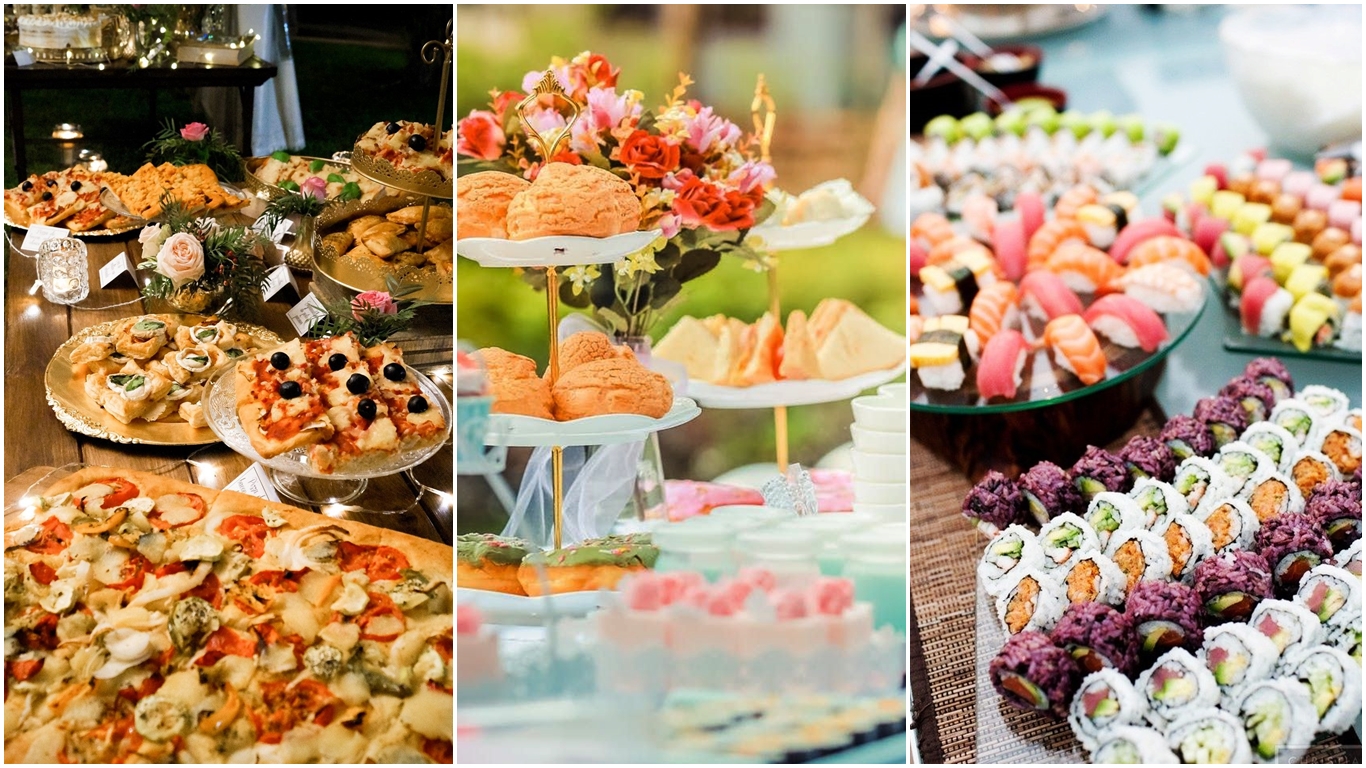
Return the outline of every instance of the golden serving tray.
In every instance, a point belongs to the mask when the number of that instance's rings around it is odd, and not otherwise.
[[[433,266],[416,267],[400,266],[381,266],[368,259],[357,258],[338,253],[323,241],[320,235],[314,250],[314,259],[317,270],[344,287],[357,291],[388,291],[386,278],[392,277],[402,283],[415,283],[422,286],[421,290],[405,298],[439,304],[453,304],[454,268],[450,274],[443,275]]]
[[[141,229],[146,222],[137,222],[124,227],[110,229],[106,228],[99,228],[78,232],[71,232],[69,236],[78,239],[88,237],[107,237],[120,235]],[[4,225],[11,228],[24,231],[29,230],[29,225],[18,224],[12,221],[6,213],[3,218]]]
[[[377,183],[412,194],[428,197],[447,199],[454,198],[454,179],[442,179],[440,174],[434,170],[415,172],[398,169],[389,161],[369,156],[357,148],[353,148],[351,166],[353,171]]]
[[[116,419],[89,398],[84,389],[84,380],[75,377],[70,357],[72,351],[92,336],[109,335],[120,320],[114,320],[80,330],[59,347],[45,370],[44,379],[47,401],[64,427],[75,433],[126,444],[169,445],[204,445],[220,441],[209,427],[194,428],[182,421],[150,422],[138,420],[126,425]],[[251,324],[237,323],[238,330],[252,336],[260,349],[267,349],[282,343],[281,337],[266,328]],[[182,323],[196,324],[204,316],[180,314]]]
[[[420,197],[395,189],[399,194],[387,195],[366,200],[358,199],[344,203],[328,205],[318,217],[318,225],[320,229],[364,215],[374,214],[381,215],[420,202]],[[243,158],[244,181],[242,185],[246,192],[266,201],[273,201],[288,193],[278,186],[264,182],[254,173],[269,157],[264,157]],[[298,155],[302,159],[311,161],[318,160],[344,168],[350,168],[351,164],[344,160]]]

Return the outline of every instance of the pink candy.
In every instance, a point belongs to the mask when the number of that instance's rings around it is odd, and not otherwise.
[[[662,592],[662,602],[666,605],[684,601],[686,596],[699,590],[705,588],[705,580],[698,572],[670,572],[659,576]]]
[[[823,615],[836,616],[841,615],[853,605],[854,599],[854,588],[851,580],[839,578],[819,578],[811,585],[810,596],[816,612]]]
[[[711,616],[733,616],[740,612],[744,604],[744,597],[734,589],[722,588],[709,593],[706,602],[705,609]]]
[[[649,571],[643,571],[632,575],[622,583],[621,590],[625,602],[630,609],[638,611],[655,611],[661,609],[666,603],[666,594],[665,579]]]
[[[1258,179],[1280,182],[1294,169],[1291,160],[1280,158],[1264,159],[1257,167],[1256,174]]]
[[[1281,183],[1282,193],[1304,198],[1317,182],[1315,174],[1309,171],[1297,171],[1286,175]]]
[[[1360,202],[1352,200],[1339,199],[1333,201],[1328,205],[1327,212],[1329,226],[1350,230],[1353,221],[1359,221],[1361,217],[1362,207]]]
[[[469,635],[476,634],[482,626],[482,616],[476,607],[469,605],[457,605],[456,620],[456,629],[458,635]]]
[[[1206,166],[1204,170],[1204,175],[1208,175],[1215,178],[1219,189],[1227,189],[1228,173],[1226,166],[1220,163],[1213,163]]]
[[[788,621],[802,619],[808,617],[808,601],[805,595],[797,591],[784,590],[774,594],[773,605],[776,618],[780,621]]]
[[[1327,211],[1333,202],[1340,199],[1340,193],[1336,187],[1324,184],[1317,184],[1308,191],[1305,197],[1305,206],[1317,210]]]

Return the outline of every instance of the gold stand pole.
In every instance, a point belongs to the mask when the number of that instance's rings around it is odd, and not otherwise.
[[[547,290],[547,312],[549,331],[549,357],[548,372],[549,384],[552,390],[559,376],[559,354],[557,338],[558,330],[558,286],[557,269],[552,266],[546,268]],[[553,541],[555,550],[562,548],[563,502],[563,447],[556,445],[551,448],[552,454]]]
[[[760,141],[760,156],[762,161],[771,163],[771,145],[776,119],[776,107],[766,83],[764,73],[759,73],[751,107],[754,130]],[[787,406],[775,406],[774,413],[776,462],[780,472],[784,472],[789,463],[788,417]],[[776,255],[772,254],[767,270],[767,283],[769,295],[769,312],[777,323],[782,324],[782,319],[778,278],[778,266]]]

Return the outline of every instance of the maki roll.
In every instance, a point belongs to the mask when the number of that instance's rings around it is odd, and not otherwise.
[[[1119,454],[1135,481],[1150,479],[1168,482],[1175,476],[1176,460],[1170,448],[1161,440],[1152,436],[1138,435],[1131,438]]]
[[[1295,398],[1288,398],[1278,402],[1271,415],[1270,420],[1290,433],[1303,447],[1315,433],[1318,417],[1316,411],[1303,401]]]
[[[1295,594],[1301,580],[1311,569],[1330,559],[1333,553],[1327,539],[1315,523],[1303,514],[1286,514],[1268,520],[1257,533],[1256,544],[1258,551],[1265,557],[1273,575],[1273,585],[1279,595],[1288,596]]]
[[[1244,501],[1237,499],[1228,499],[1208,506],[1202,510],[1197,511],[1196,516],[1211,530],[1213,546],[1216,552],[1222,552],[1232,549],[1244,549],[1250,547],[1255,540],[1260,524],[1256,514]]]
[[[1234,712],[1241,721],[1255,760],[1260,763],[1291,763],[1299,761],[1312,741],[1311,735],[1318,723],[1318,718],[1305,687],[1290,679],[1259,680],[1250,684],[1239,696],[1234,705]]]
[[[1331,646],[1340,650],[1356,661],[1359,667],[1362,662],[1361,650],[1362,640],[1362,631],[1360,615],[1357,615],[1352,623],[1329,627],[1327,631],[1327,641]]]
[[[1247,426],[1247,415],[1240,403],[1232,398],[1224,396],[1202,398],[1198,401],[1194,410],[1194,418],[1203,423],[1210,429],[1214,437],[1216,447],[1220,448],[1238,439],[1238,437]]]
[[[1274,358],[1261,357],[1250,361],[1244,370],[1244,375],[1270,387],[1274,394],[1277,402],[1294,397],[1294,388],[1293,379],[1290,373],[1280,361]]]
[[[1360,588],[1360,579],[1352,574],[1335,566],[1324,564],[1313,568],[1302,580],[1295,599],[1317,616],[1322,624],[1343,623],[1353,609],[1359,612],[1361,603]]]
[[[1240,440],[1223,445],[1215,459],[1228,476],[1232,478],[1239,491],[1250,481],[1266,477],[1275,471],[1276,465],[1269,457]]]
[[[1362,710],[1361,667],[1349,654],[1335,647],[1321,645],[1283,656],[1280,673],[1292,676],[1307,690],[1318,720],[1317,734],[1339,734],[1350,728]]]
[[[1343,424],[1326,428],[1322,433],[1317,446],[1319,452],[1328,457],[1342,474],[1347,475],[1352,473],[1361,466],[1362,452],[1362,436],[1359,431]]]
[[[1305,514],[1319,525],[1335,551],[1343,551],[1361,538],[1362,501],[1360,489],[1351,483],[1330,480],[1317,485],[1309,496],[1304,508]]]
[[[1041,632],[1024,632],[1010,637],[999,654],[990,662],[989,675],[993,686],[1007,702],[1022,709],[1052,712],[1058,718],[1066,717],[1069,704],[1080,680],[1080,673],[1075,662],[1067,652],[1056,646]]]
[[[1298,514],[1304,511],[1305,503],[1298,487],[1291,479],[1276,472],[1260,480],[1253,479],[1247,483],[1239,494],[1239,498],[1245,501],[1263,523],[1273,517],[1283,514]]]
[[[961,387],[966,377],[966,370],[970,368],[978,353],[978,342],[976,334],[968,328],[968,318],[961,315],[949,315],[925,319],[923,330],[916,342],[910,345],[909,354],[910,366],[915,368],[923,386],[930,389],[956,390]]]
[[[1282,287],[1268,274],[1250,279],[1245,285],[1238,303],[1238,307],[1243,329],[1247,335],[1265,338],[1276,338],[1283,332],[1286,318],[1294,306],[1294,298],[1291,292]]]
[[[1290,601],[1273,599],[1263,601],[1252,614],[1248,624],[1273,642],[1282,658],[1301,649],[1312,647],[1321,643],[1324,633],[1317,616],[1304,606]]]
[[[1206,630],[1201,655],[1208,669],[1223,692],[1225,698],[1235,698],[1249,683],[1271,677],[1280,658],[1275,643],[1255,629],[1245,624],[1226,624]]]
[[[1018,524],[1008,527],[994,538],[985,549],[977,571],[986,593],[996,596],[1009,585],[1011,576],[1019,569],[1026,570],[1042,568],[1043,553],[1032,532]]]
[[[1235,483],[1220,466],[1212,459],[1196,456],[1184,460],[1178,467],[1172,486],[1186,499],[1188,508],[1195,513],[1219,500],[1227,497],[1236,491]]]
[[[1094,530],[1102,550],[1107,550],[1111,538],[1116,531],[1144,529],[1145,525],[1144,514],[1134,500],[1123,494],[1110,492],[1100,492],[1094,497],[1088,506],[1085,515],[1085,520]]]
[[[1163,580],[1169,577],[1172,567],[1166,543],[1158,534],[1145,530],[1116,531],[1111,538],[1107,553],[1126,576],[1125,593],[1129,595],[1140,581]]]
[[[1196,565],[1213,554],[1212,533],[1202,522],[1187,513],[1170,517],[1159,533],[1166,543],[1172,563],[1171,578],[1175,581],[1191,583]]]
[[[1117,726],[1099,735],[1097,745],[1091,755],[1091,761],[1096,764],[1180,764],[1180,759],[1167,747],[1164,735],[1154,729],[1130,726]]]
[[[1088,446],[1082,457],[1074,464],[1069,473],[1083,498],[1088,503],[1098,493],[1106,491],[1123,492],[1128,490],[1130,481],[1128,470],[1122,459],[1096,446]]]
[[[1277,401],[1275,394],[1269,386],[1247,375],[1243,375],[1232,380],[1220,390],[1219,395],[1235,398],[1242,405],[1247,413],[1249,424],[1253,425],[1266,420]],[[1246,440],[1245,434],[1242,439]]]
[[[1099,741],[1109,729],[1126,725],[1142,725],[1145,721],[1145,703],[1128,678],[1113,669],[1103,669],[1091,673],[1083,679],[1071,703],[1068,721],[1076,737],[1088,751],[1095,750]]]
[[[1194,456],[1207,457],[1213,454],[1215,449],[1212,435],[1207,426],[1190,416],[1182,414],[1170,418],[1158,438],[1166,443],[1178,460],[1185,460]]]
[[[1085,673],[1110,668],[1130,677],[1137,669],[1137,660],[1132,623],[1126,615],[1103,603],[1079,603],[1068,606],[1050,633],[1051,640],[1070,655]]]
[[[995,397],[1015,398],[1023,379],[1023,371],[1030,354],[1030,345],[1019,332],[1011,329],[1004,329],[999,331],[986,343],[977,367],[976,380],[979,396],[988,401]]]
[[[1332,388],[1320,385],[1308,385],[1301,390],[1297,397],[1314,411],[1315,415],[1321,419],[1331,419],[1342,414],[1347,413],[1350,408],[1350,401],[1347,395],[1340,391]]]
[[[1078,513],[1082,508],[1081,495],[1065,470],[1051,462],[1043,461],[1020,475],[1017,484],[1026,499],[1028,511],[1040,526],[1065,513]],[[1089,513],[1086,518],[1091,523]]]
[[[1098,602],[1117,606],[1124,601],[1126,580],[1125,574],[1107,557],[1095,550],[1085,550],[1073,556],[1059,582],[1069,603],[1073,604]]]
[[[1246,622],[1261,602],[1273,596],[1271,572],[1263,556],[1248,550],[1232,550],[1206,559],[1194,568],[1193,585],[1207,624],[1219,624],[1225,622]]]
[[[1307,352],[1316,347],[1330,346],[1337,337],[1341,319],[1341,311],[1338,306],[1331,298],[1319,293],[1310,293],[1297,300],[1289,314],[1289,329],[1281,338],[1292,343],[1300,352]]]
[[[1000,472],[993,470],[987,473],[968,494],[963,503],[962,513],[991,536],[1022,520],[1025,503],[1024,496],[1013,482]]]
[[[1030,630],[1047,631],[1058,621],[1066,605],[1066,600],[1061,589],[1055,580],[1036,570],[1015,569],[1015,573],[996,599],[997,615],[1003,626],[1012,634]]]
[[[1333,461],[1319,451],[1303,450],[1296,454],[1292,462],[1290,475],[1304,497],[1309,497],[1318,486],[1327,482],[1340,480],[1342,477]]]
[[[1250,425],[1240,438],[1242,442],[1263,453],[1275,463],[1278,471],[1289,472],[1294,456],[1300,448],[1299,441],[1282,427],[1272,422],[1263,420]]]
[[[1099,549],[1099,543],[1095,532],[1086,521],[1074,514],[1065,513],[1053,519],[1040,528],[1038,542],[1044,553],[1043,565],[1046,569],[1061,568],[1069,565],[1072,558],[1080,551]]]
[[[1241,722],[1233,715],[1212,707],[1200,707],[1183,713],[1167,729],[1167,744],[1183,763],[1194,764],[1229,764],[1250,763],[1252,753]]]
[[[1334,565],[1356,576],[1357,578],[1361,578],[1361,553],[1362,547],[1360,539],[1351,544],[1346,550],[1338,554],[1332,561]]]
[[[1135,687],[1148,705],[1148,722],[1161,729],[1183,714],[1195,709],[1215,706],[1219,699],[1220,689],[1210,672],[1193,654],[1182,648],[1174,648],[1166,652],[1148,669],[1138,676]]]
[[[1189,506],[1187,500],[1173,485],[1153,479],[1144,479],[1138,481],[1128,495],[1143,513],[1143,527],[1151,529],[1160,529],[1170,517],[1189,513]]]
[[[1125,606],[1125,613],[1133,624],[1139,647],[1140,662],[1149,662],[1174,648],[1183,648],[1193,652],[1198,650],[1203,639],[1203,631],[1200,624],[1200,602],[1194,590],[1180,583],[1150,581],[1137,584],[1130,594]]]

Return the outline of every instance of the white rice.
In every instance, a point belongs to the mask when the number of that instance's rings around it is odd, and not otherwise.
[[[1285,326],[1285,320],[1294,303],[1294,297],[1289,291],[1283,288],[1278,288],[1265,302],[1258,322],[1258,335],[1265,338],[1278,337]]]
[[[1362,547],[1362,539],[1357,539],[1346,549],[1335,556],[1332,561],[1333,564],[1350,572],[1351,564],[1355,561],[1358,572],[1360,569]]]
[[[1284,428],[1269,421],[1260,421],[1250,425],[1240,437],[1241,441],[1264,453],[1276,463],[1277,469],[1281,472],[1289,472],[1294,456],[1301,447],[1299,441]]]
[[[1346,350],[1358,352],[1362,351],[1362,314],[1355,312],[1345,311],[1339,337],[1334,343],[1335,346]]]
[[[1336,425],[1322,429],[1313,446],[1322,454],[1329,457],[1341,473],[1345,475],[1360,465],[1362,454],[1362,437],[1361,433],[1339,421]],[[1330,455],[1325,449],[1325,443],[1331,438],[1336,438],[1334,442],[1341,442],[1345,439],[1347,454],[1339,456]]]
[[[921,382],[924,387],[931,389],[949,390],[950,391],[959,389],[963,384],[966,378],[966,371],[959,360],[955,360],[954,362],[935,366],[923,366],[916,369]]]
[[[964,309],[961,294],[956,290],[940,291],[926,284],[922,294],[922,303],[932,310],[933,316],[962,314]]]
[[[1254,512],[1258,512],[1259,518],[1263,518],[1285,513],[1296,514],[1303,513],[1305,506],[1305,501],[1299,488],[1288,475],[1278,472],[1274,472],[1264,477],[1247,482],[1237,497],[1251,507],[1257,491],[1263,484],[1274,481],[1282,484],[1286,489],[1285,497],[1280,507],[1270,515],[1265,515],[1254,508]]]
[[[1287,430],[1303,445],[1307,445],[1315,436],[1316,428],[1319,421],[1316,411],[1299,397],[1283,399],[1277,403],[1270,416],[1269,420]]]
[[[1096,532],[1084,519],[1072,513],[1064,513],[1054,518],[1040,528],[1037,540],[1044,553],[1043,565],[1045,569],[1061,568],[1068,565],[1070,560],[1076,553],[1087,550],[1099,550],[1099,544]],[[1060,536],[1065,536],[1073,540],[1072,544],[1059,546],[1049,541]]]
[[[1239,440],[1224,445],[1214,458],[1219,465],[1234,482],[1239,491],[1252,481],[1263,479],[1276,471],[1277,465],[1270,457],[1245,442]]]
[[[1113,606],[1121,606],[1125,598],[1126,576],[1112,560],[1095,549],[1089,549],[1078,553],[1071,558],[1065,569],[1059,569],[1058,581],[1063,590],[1064,597],[1070,602],[1099,602]],[[1086,600],[1073,601],[1068,592],[1068,580],[1076,568],[1082,563],[1087,561],[1093,562],[1098,568],[1098,584],[1093,585],[1095,592]]]
[[[1099,315],[1092,321],[1091,326],[1095,332],[1108,338],[1115,344],[1128,348],[1135,348],[1140,345],[1137,335],[1129,325],[1112,315]]]
[[[1267,678],[1273,673],[1279,658],[1279,653],[1275,644],[1267,637],[1246,624],[1236,623],[1226,623],[1207,629],[1199,656],[1221,687],[1226,701],[1235,700],[1248,683]],[[1211,652],[1221,648],[1230,654],[1222,671],[1211,660]],[[1224,682],[1220,682],[1219,677],[1224,677]]]
[[[1117,531],[1111,538],[1106,550],[1107,556],[1115,559],[1126,543],[1132,541],[1137,544],[1143,557],[1144,567],[1137,581],[1169,581],[1172,565],[1166,542],[1154,532],[1140,529],[1138,530]]]
[[[1112,729],[1123,726],[1144,724],[1146,709],[1146,704],[1129,679],[1115,669],[1105,668],[1087,675],[1082,681],[1072,700],[1068,721],[1078,740],[1089,751],[1095,751],[1100,739],[1104,738]],[[1109,690],[1108,699],[1118,706],[1115,712],[1092,717],[1087,715],[1085,709],[1085,694],[1089,691]]]
[[[1321,421],[1330,420],[1338,415],[1345,414],[1350,407],[1350,400],[1346,394],[1336,389],[1321,385],[1307,385],[1298,392],[1296,397],[1307,405]]]
[[[1287,600],[1269,599],[1261,602],[1250,617],[1248,624],[1269,638],[1278,648],[1279,656],[1282,660],[1303,650],[1321,644],[1325,632],[1316,615],[1299,603]],[[1271,626],[1268,620],[1276,625]]]
[[[1361,604],[1360,579],[1344,569],[1328,564],[1321,564],[1311,569],[1302,579],[1297,591],[1295,602],[1302,604],[1317,616],[1322,624],[1340,624],[1349,622],[1353,609],[1359,612]],[[1336,593],[1341,603],[1336,605],[1324,603],[1316,610],[1310,606],[1311,596],[1320,584]]]

